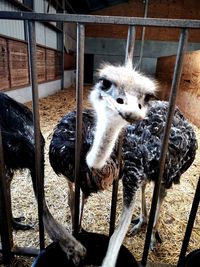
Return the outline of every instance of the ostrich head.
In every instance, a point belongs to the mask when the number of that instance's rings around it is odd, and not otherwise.
[[[90,96],[90,100],[94,108],[99,115],[105,114],[110,120],[114,119],[115,121],[118,117],[119,122],[122,120],[125,124],[135,122],[143,119],[146,115],[147,107],[147,103],[150,97],[154,95],[156,90],[156,86],[154,81],[147,77],[137,72],[131,67],[129,65],[123,66],[104,65],[98,72],[98,81],[95,86]]]
[[[121,129],[129,123],[136,122],[145,118],[148,104],[148,99],[156,93],[156,85],[154,81],[138,72],[137,72],[129,65],[121,66],[105,65],[98,71],[98,81],[94,87],[90,95],[90,100],[96,113],[97,119],[96,131],[93,145],[86,158],[87,163],[89,167],[98,168],[98,169],[103,167],[111,154],[116,141]]]

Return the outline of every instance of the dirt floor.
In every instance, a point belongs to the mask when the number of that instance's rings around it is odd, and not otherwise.
[[[164,202],[161,213],[160,224],[160,234],[162,241],[155,252],[150,252],[149,257],[150,261],[166,263],[172,264],[176,264],[180,250],[180,248],[189,214],[191,205],[200,171],[200,150],[199,148],[195,161],[188,171],[182,176],[180,185],[174,185],[172,189],[168,190],[168,194]],[[52,213],[60,223],[70,230],[71,228],[70,213],[67,201],[67,196],[68,192],[66,179],[63,177],[58,177],[49,165],[48,156],[48,148],[52,132],[55,126],[62,116],[75,108],[76,103],[75,96],[75,91],[72,87],[54,95],[40,100],[40,107],[41,129],[46,141],[46,158],[45,181],[45,192],[48,205]],[[14,243],[18,246],[30,246],[38,247],[37,205],[33,195],[31,180],[28,172],[17,173],[12,183],[12,203],[15,216],[25,216],[28,222],[34,223],[34,229],[26,232],[20,231],[14,231]],[[89,231],[108,234],[111,196],[111,188],[110,190],[95,194],[90,197],[86,206],[83,221],[83,227]],[[133,253],[137,260],[141,259],[145,237],[145,231],[144,231],[135,236],[127,236],[124,242],[125,246]],[[200,240],[200,213],[198,211],[189,246],[188,251],[199,248]],[[121,212],[122,202],[122,187],[120,182],[118,198],[117,221]],[[15,266],[26,267],[31,266],[32,259],[23,259]],[[152,192],[152,184],[147,187],[147,198],[148,206],[150,208]],[[138,216],[140,200],[138,192],[134,216]],[[84,97],[84,106],[88,106],[87,98],[88,90],[86,87]],[[198,140],[200,144],[200,129],[194,126]],[[46,244],[51,243],[50,239],[46,236]],[[27,104],[30,108],[30,103]]]

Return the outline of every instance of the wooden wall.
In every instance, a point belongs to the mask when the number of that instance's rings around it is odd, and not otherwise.
[[[2,36],[0,39],[0,90],[4,91],[21,87],[26,86],[30,84],[29,71],[28,56],[28,52],[27,43],[23,41],[14,40]],[[37,45],[37,62],[38,82],[41,83],[61,78],[61,54],[59,51],[52,49],[43,47]]]
[[[165,18],[188,19],[200,19],[200,0],[154,0],[149,2],[148,17],[157,18]],[[142,0],[129,0],[128,2],[103,9],[99,11],[92,13],[93,14],[102,15],[117,16],[144,17],[144,4]],[[109,37],[123,39],[127,37],[127,26],[101,25],[95,25],[93,26],[86,26],[86,35],[90,37]],[[162,28],[156,27],[146,28],[145,39],[149,40],[174,41],[178,40],[179,33],[179,29]],[[190,30],[189,35],[189,42],[200,42],[200,37],[199,30]],[[137,27],[136,39],[141,39],[141,28]]]
[[[191,52],[185,54],[183,64],[183,68],[181,78],[180,85],[177,98],[177,104],[189,120],[199,127],[200,127],[200,50]],[[171,85],[174,67],[175,62],[176,58],[175,56],[171,56],[167,57],[163,57],[159,58],[157,62],[156,77],[160,83],[160,87],[159,98],[166,100],[168,99],[170,92]]]
[[[28,70],[28,63],[27,44],[25,43],[12,40],[7,40],[8,48],[7,50],[8,54],[8,65],[7,69],[9,70],[10,86],[13,87],[19,87],[25,84],[29,84],[29,74],[27,70]]]

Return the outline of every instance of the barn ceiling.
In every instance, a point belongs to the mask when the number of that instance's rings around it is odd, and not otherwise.
[[[50,3],[58,6],[64,6],[65,8],[65,9],[68,13],[87,14],[91,13],[91,12],[95,11],[115,5],[122,3],[128,2],[128,0],[49,0]]]

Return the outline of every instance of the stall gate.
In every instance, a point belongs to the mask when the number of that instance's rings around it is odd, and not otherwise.
[[[45,247],[44,236],[44,229],[42,219],[43,208],[42,207],[43,189],[40,185],[41,181],[40,172],[40,127],[38,101],[38,89],[36,59],[36,42],[35,25],[36,21],[50,21],[64,23],[74,22],[77,26],[77,52],[76,75],[76,101],[77,117],[76,126],[77,124],[75,155],[75,212],[74,235],[78,230],[79,206],[80,193],[79,168],[81,143],[82,119],[83,76],[84,66],[84,51],[85,29],[85,24],[104,24],[127,25],[127,42],[125,60],[132,59],[133,55],[135,40],[135,27],[140,26],[145,27],[180,28],[180,34],[176,60],[171,88],[171,92],[169,100],[170,105],[167,116],[167,123],[165,129],[160,159],[159,174],[159,178],[155,184],[145,242],[141,263],[141,266],[147,266],[148,262],[148,255],[152,230],[158,198],[164,167],[166,153],[171,124],[175,107],[175,103],[180,80],[184,53],[186,49],[188,34],[189,29],[200,29],[200,20],[163,19],[127,17],[86,15],[66,14],[49,14],[22,12],[10,12],[0,11],[0,19],[19,20],[24,20],[26,25],[29,38],[28,37],[29,56],[32,91],[33,112],[34,116],[35,142],[35,149],[36,161],[35,166],[39,199],[38,203],[39,233],[40,251]],[[39,253],[39,249],[23,247],[19,248],[13,247],[12,229],[11,227],[9,209],[7,202],[6,182],[4,178],[4,162],[3,155],[2,138],[0,133],[0,204],[0,218],[2,251],[4,263],[9,263],[13,255],[18,255],[35,256]],[[200,181],[199,179],[188,223],[183,241],[179,259],[176,267],[181,267],[185,257],[200,198]],[[115,216],[117,192],[117,181],[113,186],[110,226],[110,235],[113,233],[115,225]],[[118,149],[118,155],[121,159],[121,142],[119,142]]]

